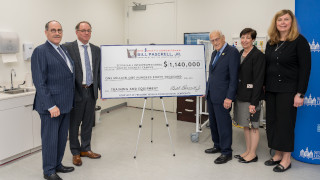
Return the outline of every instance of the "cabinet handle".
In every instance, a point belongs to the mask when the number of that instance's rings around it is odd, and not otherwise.
[[[178,114],[182,114],[182,112],[177,112]]]
[[[193,112],[194,110],[185,109],[186,112]]]
[[[194,100],[190,99],[185,99],[186,102],[194,102]]]

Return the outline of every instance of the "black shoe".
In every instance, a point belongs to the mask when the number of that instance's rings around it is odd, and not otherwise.
[[[229,161],[230,160],[232,160],[232,155],[231,154],[229,155],[223,155],[223,154],[217,158],[214,162],[216,164],[223,164]]]
[[[264,162],[266,163],[263,163],[267,166],[273,166],[279,164],[281,160],[277,161],[274,161],[272,158],[270,159]]]
[[[44,178],[48,180],[62,180],[62,178],[61,178],[55,173],[50,175],[45,175],[44,173]]]
[[[240,155],[234,155],[234,159],[235,158],[240,160],[244,158]]]
[[[245,158],[239,159],[240,164],[241,163],[246,163],[257,162],[258,160],[258,156],[256,156],[256,157],[248,161],[244,159]]]
[[[285,168],[280,164],[279,164],[275,167],[273,169],[274,172],[284,172],[289,169],[291,168],[291,162],[287,168]]]
[[[56,169],[56,172],[67,173],[74,171],[74,167],[69,167],[61,165],[61,167]]]
[[[216,153],[221,152],[221,149],[216,148],[214,147],[215,148],[210,148],[205,150],[205,153],[212,154]]]

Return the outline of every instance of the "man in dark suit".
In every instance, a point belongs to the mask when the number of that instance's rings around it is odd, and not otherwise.
[[[213,148],[210,148],[204,151],[209,154],[221,152],[221,156],[219,157],[213,162],[217,164],[222,164],[227,162],[232,159],[232,151],[231,147],[232,141],[232,123],[230,113],[232,102],[235,98],[237,88],[238,80],[238,70],[240,63],[240,57],[239,53],[237,49],[229,45],[225,41],[225,36],[219,31],[214,31],[210,33],[210,40],[215,50],[212,54],[211,60],[209,68],[209,78],[207,83],[207,87],[206,94],[209,116],[209,120],[211,131],[212,139],[214,144]]]
[[[75,28],[78,39],[73,42],[65,44],[65,46],[70,54],[70,55],[74,61],[75,67],[75,105],[71,113],[70,127],[69,134],[70,148],[73,155],[73,165],[82,166],[82,161],[80,157],[88,157],[94,159],[100,158],[102,156],[91,151],[91,144],[92,128],[95,117],[95,107],[98,96],[98,90],[100,83],[100,48],[88,42],[90,41],[92,29],[90,23],[83,20],[82,22],[78,23]],[[78,137],[80,123],[81,125],[81,145],[78,138]]]
[[[37,47],[34,51],[31,58],[31,66],[33,81],[36,88],[36,93],[34,101],[34,109],[39,113],[41,120],[42,155],[43,162],[44,179],[57,180],[62,179],[55,173],[60,172],[65,173],[73,171],[74,167],[67,167],[62,165],[61,163],[64,154],[67,138],[69,125],[70,115],[74,100],[74,75],[73,62],[65,49],[59,44],[62,38],[63,32],[61,25],[58,21],[53,20],[48,22],[45,26],[45,33],[47,37],[47,42]]]

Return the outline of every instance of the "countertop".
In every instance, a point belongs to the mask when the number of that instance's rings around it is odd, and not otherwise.
[[[36,91],[35,92],[35,87],[22,87],[20,88],[28,89],[32,90],[32,91],[20,93],[18,94],[8,94],[1,91],[0,92],[0,101],[3,100],[14,98],[21,97],[25,96],[34,95]]]

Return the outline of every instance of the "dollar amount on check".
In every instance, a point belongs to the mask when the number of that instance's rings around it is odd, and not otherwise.
[[[173,61],[169,61],[171,62],[164,61],[163,67],[166,68],[176,68],[174,69],[183,68],[199,68],[203,67],[201,65],[201,61],[175,61],[177,62]]]

